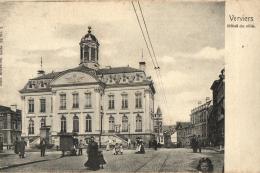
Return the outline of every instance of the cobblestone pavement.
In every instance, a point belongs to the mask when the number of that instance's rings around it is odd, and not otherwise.
[[[214,167],[215,172],[221,172],[222,170],[224,159],[224,155],[216,152],[207,150],[200,153],[194,153],[189,149],[160,149],[156,151],[152,150],[146,150],[146,154],[135,154],[133,150],[126,150],[123,155],[113,155],[111,151],[104,151],[104,157],[107,162],[103,169],[97,172],[145,172],[149,171],[156,172],[180,172],[195,171],[195,169],[199,159],[202,157],[208,157],[212,160]],[[82,156],[70,156],[59,158],[60,154],[56,152],[55,153],[49,161],[40,162],[22,166],[2,170],[8,172],[17,172],[21,171],[28,172],[47,172],[52,171],[59,172],[70,171],[85,172],[90,171],[83,167],[87,159],[86,153]]]

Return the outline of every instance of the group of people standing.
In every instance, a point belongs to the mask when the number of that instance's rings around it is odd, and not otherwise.
[[[145,153],[144,144],[143,140],[141,138],[137,138],[136,141],[137,146],[136,150],[136,154],[144,154]]]
[[[191,146],[193,150],[194,153],[197,153],[198,149],[201,154],[202,141],[201,143],[200,135],[196,136],[194,135],[191,139]]]

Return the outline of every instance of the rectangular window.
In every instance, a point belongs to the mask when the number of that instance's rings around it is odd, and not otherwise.
[[[45,113],[46,111],[46,99],[40,99],[40,111],[41,113]]]
[[[34,113],[34,101],[35,100],[32,99],[28,100],[28,113]]]
[[[136,98],[135,101],[136,99],[135,107],[138,108],[142,108],[142,97],[141,93],[137,93],[139,94],[136,94]]]
[[[90,60],[89,49],[89,47],[84,47],[84,55],[83,53],[84,57],[84,60],[85,62]]]
[[[85,108],[91,108],[92,107],[91,100],[91,93],[85,93],[86,103]]]
[[[66,94],[61,94],[60,97],[60,109],[62,110],[66,109]]]
[[[91,61],[95,61],[95,50],[96,52],[95,48],[91,48]]]
[[[78,93],[74,93],[73,96],[73,106],[71,107],[75,108],[79,108],[79,94]]]
[[[51,98],[51,114],[53,111],[53,98]]]
[[[122,95],[122,109],[127,109],[128,107],[128,95],[124,94],[126,95]]]
[[[108,109],[114,109],[115,108],[114,101],[115,103],[114,99],[114,95],[110,95],[109,98],[109,104]]]

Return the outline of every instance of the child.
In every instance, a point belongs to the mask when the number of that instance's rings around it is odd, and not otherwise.
[[[119,145],[120,144],[116,143],[114,149],[114,155],[117,155],[119,152]]]
[[[106,161],[104,159],[102,151],[98,151],[98,158],[101,170],[102,169],[104,169],[103,166],[105,163],[106,165]]]
[[[209,173],[213,172],[213,166],[211,160],[208,158],[201,158],[199,161],[199,163],[197,167],[197,170],[202,173]]]
[[[120,146],[119,150],[121,155],[123,154],[123,147],[121,143]]]

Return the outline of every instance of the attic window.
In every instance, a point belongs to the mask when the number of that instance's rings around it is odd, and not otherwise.
[[[110,74],[109,78],[109,82],[112,83],[112,76]]]
[[[136,81],[140,81],[140,75],[138,73],[136,76]]]
[[[126,82],[126,76],[124,74],[123,78],[123,82]]]
[[[43,81],[41,81],[40,85],[42,88],[46,86],[45,85]]]

